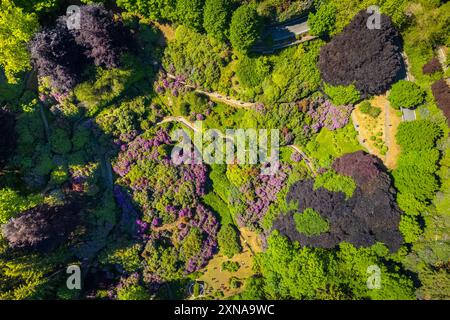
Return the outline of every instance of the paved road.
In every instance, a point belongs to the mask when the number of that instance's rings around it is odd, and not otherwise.
[[[405,121],[412,121],[416,120],[416,114],[415,110],[407,109],[405,108],[401,108],[402,114],[402,120]]]
[[[276,42],[283,41],[287,39],[294,38],[299,35],[307,33],[310,29],[307,21],[307,17],[302,17],[304,18],[289,21],[281,25],[270,27],[265,30],[265,35],[270,35],[273,41]]]
[[[307,21],[307,17],[302,17],[295,19],[286,22],[282,24],[266,27],[266,29],[264,30],[262,38],[256,43],[252,50],[253,52],[265,54],[270,54],[277,50],[278,50],[304,42],[309,41],[317,37],[306,35],[310,29]],[[268,39],[274,43],[270,46],[267,46],[262,39]],[[301,35],[304,36],[300,39],[297,37]]]

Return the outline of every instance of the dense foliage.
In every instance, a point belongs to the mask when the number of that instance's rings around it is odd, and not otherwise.
[[[15,248],[34,249],[41,251],[49,251],[56,248],[64,242],[76,228],[79,224],[81,218],[79,208],[79,204],[71,203],[66,205],[50,207],[46,205],[39,206],[24,212],[19,216],[10,220],[9,222],[2,226],[2,235],[9,243],[11,247]]]
[[[424,102],[424,93],[419,86],[412,82],[402,80],[393,85],[388,98],[391,106],[397,109],[404,108],[413,108],[419,105]]]
[[[247,53],[257,40],[260,30],[260,21],[257,13],[255,9],[250,6],[244,5],[236,10],[233,14],[231,21],[230,30],[230,40],[233,46],[233,48],[239,52]]]
[[[391,182],[387,173],[383,171],[380,160],[362,152],[358,152],[345,155],[333,162],[333,168],[337,173],[352,178],[356,184],[356,189],[348,200],[343,191],[330,191],[322,187],[315,189],[313,180],[299,181],[292,186],[286,199],[295,203],[298,212],[302,212],[307,209],[313,209],[323,218],[329,221],[329,231],[315,236],[310,236],[299,233],[295,227],[295,210],[285,215],[280,215],[274,223],[274,228],[278,230],[283,234],[303,245],[326,248],[332,248],[344,241],[349,242],[358,247],[366,247],[382,241],[393,251],[397,251],[402,242],[398,227],[400,219],[400,212],[390,191]]]
[[[15,131],[15,122],[16,124],[15,116],[10,112],[6,110],[0,109],[0,121],[1,125],[0,130],[0,171],[3,169],[7,161],[11,156],[15,150],[16,146],[17,139]]]
[[[431,88],[435,99],[437,104],[444,114],[447,119],[447,121],[450,125],[450,87],[447,82],[443,79],[441,79],[433,84]]]
[[[12,0],[5,0],[0,3],[0,65],[4,70],[9,83],[17,83],[18,74],[23,71],[29,70],[31,66],[29,58],[29,53],[27,49],[27,42],[31,40],[35,31],[37,30],[39,26],[35,13],[27,13],[21,8],[16,6]]]

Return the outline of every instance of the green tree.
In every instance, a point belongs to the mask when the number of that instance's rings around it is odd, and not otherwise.
[[[230,40],[233,48],[239,52],[247,53],[254,44],[258,38],[261,26],[259,17],[256,10],[252,7],[248,5],[241,5],[233,14],[230,27]]]
[[[422,233],[422,230],[418,222],[416,217],[411,216],[407,215],[403,215],[400,222],[399,227],[400,230],[406,243],[413,243],[417,241]]]
[[[117,0],[117,5],[123,8],[128,11],[141,14],[145,17],[155,20],[161,20],[163,19],[174,20],[176,15],[176,0]]]
[[[388,99],[391,104],[395,109],[406,108],[413,108],[423,103],[425,99],[425,94],[423,90],[419,86],[412,82],[404,80],[401,80],[393,85],[389,94]]]
[[[324,92],[329,96],[334,105],[343,105],[352,104],[358,102],[361,98],[360,94],[354,85],[346,86],[333,86],[325,84],[324,88]]]
[[[3,68],[6,76],[9,83],[17,83],[17,77],[18,73],[31,69],[29,53],[27,49],[27,44],[32,38],[39,26],[37,18],[35,14],[30,14],[24,13],[22,8],[16,7],[11,0],[2,0],[0,4],[0,64]]]
[[[4,189],[0,189],[0,225],[6,223],[9,219],[13,217],[19,213],[36,206],[44,201],[41,195],[36,195],[22,196],[17,192],[8,188]]]
[[[312,35],[322,37],[326,37],[333,33],[335,28],[336,20],[336,7],[331,3],[329,4],[321,4],[318,9],[316,13],[310,13],[308,17],[308,23],[310,27],[310,31]]]
[[[218,242],[220,251],[227,257],[231,258],[237,253],[241,252],[242,248],[241,246],[238,232],[234,226],[230,224],[227,224],[222,226],[218,234]]]
[[[294,213],[294,220],[297,231],[308,236],[315,236],[325,232],[329,230],[329,224],[327,220],[321,217],[319,213],[314,210],[310,208],[306,208],[303,213]]]
[[[337,192],[341,192],[345,193],[347,198],[350,198],[353,194],[354,190],[356,189],[356,185],[354,181],[351,177],[340,175],[333,170],[329,170],[323,174],[318,176],[315,180],[314,187],[315,189],[323,187],[330,191]]]
[[[206,0],[204,8],[204,17],[203,26],[205,30],[209,35],[218,40],[223,41],[225,40],[228,34],[231,13],[230,2],[227,0]]]
[[[178,19],[184,26],[190,27],[198,31],[202,30],[203,20],[203,10],[204,0],[177,0],[176,8]]]

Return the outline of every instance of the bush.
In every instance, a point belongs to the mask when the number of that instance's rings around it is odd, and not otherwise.
[[[184,25],[192,28],[198,31],[201,31],[203,23],[203,12],[204,0],[176,0],[176,10],[179,21]]]
[[[228,0],[206,0],[204,8],[204,17],[203,26],[207,34],[220,41],[225,41],[228,35],[231,12],[230,4]]]
[[[263,80],[270,74],[271,67],[269,61],[265,58],[251,58],[244,56],[239,61],[237,67],[236,74],[241,84],[246,87],[252,88],[262,84]]]
[[[388,99],[392,106],[396,109],[400,109],[401,107],[410,109],[416,107],[424,102],[425,98],[425,94],[423,90],[419,86],[412,82],[404,80],[401,80],[392,86],[392,88],[389,94]]]
[[[331,3],[328,4],[322,3],[316,13],[310,13],[308,17],[308,23],[310,27],[310,34],[321,37],[327,37],[334,32],[336,20],[336,10],[335,6]]]
[[[240,266],[238,262],[234,261],[224,261],[221,266],[222,270],[224,270],[230,272],[237,272],[239,270]]]
[[[343,105],[353,104],[360,100],[361,97],[360,94],[354,85],[346,86],[330,86],[326,84],[324,89],[325,93],[329,96],[334,105],[340,106]]]
[[[382,25],[380,30],[370,30],[367,26],[368,13],[364,10],[357,14],[340,35],[334,37],[331,42],[323,47],[320,54],[319,65],[323,80],[327,83],[334,86],[348,86],[354,84],[357,90],[361,93],[363,98],[385,92],[396,79],[403,66],[400,43],[400,37],[398,33],[395,29],[390,18],[385,15],[381,16]]]
[[[233,47],[236,51],[244,53],[248,53],[251,48],[254,44],[258,38],[260,30],[261,25],[259,17],[255,9],[248,5],[241,5],[233,14],[230,27],[230,40]]]
[[[432,84],[432,92],[438,106],[443,112],[445,117],[447,118],[447,122],[450,127],[450,88],[447,83],[445,79],[442,79]]]
[[[363,101],[359,106],[361,113],[366,114],[372,117],[373,118],[377,118],[380,114],[382,112],[380,108],[372,106],[370,102],[368,101]]]
[[[242,248],[241,246],[238,232],[234,226],[230,224],[228,224],[221,227],[218,234],[218,241],[220,252],[229,258],[231,258],[236,254],[241,252]]]
[[[0,4],[0,64],[3,68],[6,76],[9,83],[18,83],[17,74],[30,69],[30,62],[29,53],[27,49],[27,44],[33,36],[34,32],[38,29],[39,25],[37,17],[34,13],[27,13],[23,12],[22,8],[16,6],[12,0],[2,0]]]
[[[437,57],[433,57],[430,61],[423,66],[422,70],[423,74],[427,75],[434,74],[434,73],[442,71],[442,67],[440,62],[438,58]]]
[[[329,226],[328,221],[320,216],[317,212],[310,208],[308,208],[302,213],[295,213],[294,216],[295,226],[297,231],[308,236],[313,236],[318,235],[329,230]]]

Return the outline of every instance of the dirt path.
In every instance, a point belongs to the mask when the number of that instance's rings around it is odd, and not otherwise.
[[[199,128],[197,127],[191,122],[187,119],[181,116],[167,116],[161,121],[156,125],[159,125],[170,122],[178,122],[183,124],[195,132],[200,132]],[[304,151],[302,151],[300,147],[296,145],[288,145],[288,148],[289,147],[300,153],[308,168],[314,177],[318,174],[317,173],[313,165],[311,160],[306,154]],[[231,141],[234,141],[234,139],[222,134],[220,131],[217,131],[221,137]]]
[[[438,58],[443,68],[445,72],[448,68],[446,65],[447,56],[446,55],[444,47],[440,46],[437,51],[438,55]]]
[[[227,96],[221,95],[220,93],[216,92],[209,92],[202,89],[200,89],[183,81],[181,83],[185,86],[194,90],[199,93],[207,96],[212,100],[217,102],[221,102],[230,106],[238,108],[251,109],[255,108],[256,104],[257,103],[246,102]],[[175,79],[177,78],[174,74],[166,73],[169,78]]]
[[[301,150],[299,146],[295,145],[291,145],[287,146],[289,147],[300,153],[304,160],[306,164],[313,176],[316,176],[317,174],[317,173],[314,167],[310,158]]]

